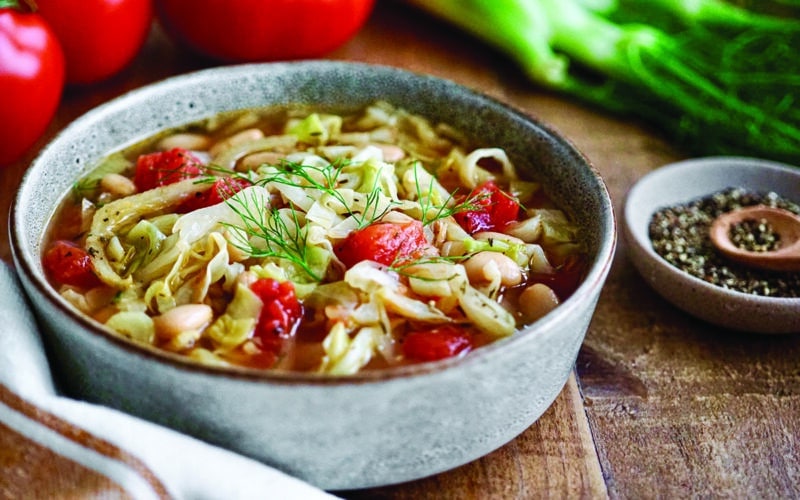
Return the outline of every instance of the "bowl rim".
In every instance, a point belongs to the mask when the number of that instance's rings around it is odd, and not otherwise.
[[[266,382],[287,385],[312,385],[335,386],[374,383],[437,373],[460,366],[481,363],[488,357],[496,356],[536,337],[524,334],[531,328],[527,325],[511,336],[497,340],[459,357],[388,368],[364,371],[345,376],[280,370],[264,370],[235,366],[218,366],[206,364],[116,335],[96,321],[82,314],[64,300],[47,281],[35,262],[34,251],[23,242],[19,205],[27,186],[34,182],[34,174],[50,150],[72,132],[87,126],[117,109],[125,107],[148,95],[170,92],[196,81],[221,75],[229,76],[256,71],[272,71],[277,68],[291,67],[298,71],[311,66],[326,70],[375,71],[404,76],[454,89],[520,120],[533,124],[572,156],[572,160],[583,164],[600,190],[598,197],[607,208],[608,227],[601,231],[596,252],[591,261],[586,276],[573,294],[553,311],[534,324],[548,330],[563,317],[571,314],[595,294],[599,295],[612,265],[618,239],[617,220],[606,183],[592,162],[567,138],[547,124],[485,93],[445,78],[382,64],[324,60],[306,60],[293,62],[253,63],[219,66],[169,77],[126,92],[85,112],[62,129],[36,156],[25,173],[10,210],[9,231],[12,254],[19,271],[45,300],[68,320],[78,325],[89,334],[133,355],[166,365],[176,370],[203,375],[256,382]]]
[[[666,164],[644,175],[629,189],[624,203],[623,220],[628,243],[635,245],[647,258],[649,263],[658,267],[674,280],[683,282],[698,289],[704,294],[720,295],[742,303],[772,307],[797,307],[800,303],[800,297],[775,297],[751,294],[711,284],[672,265],[654,250],[646,227],[636,224],[637,220],[649,221],[655,211],[666,205],[657,205],[644,194],[652,185],[666,185],[672,177],[689,177],[693,174],[712,172],[721,168],[733,166],[739,169],[766,170],[796,177],[800,180],[800,169],[785,163],[745,156],[708,156],[710,157],[692,158]],[[673,198],[672,204],[685,203],[726,188],[708,188],[704,195],[680,195]]]

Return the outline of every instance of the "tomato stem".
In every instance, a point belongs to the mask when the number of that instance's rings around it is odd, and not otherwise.
[[[18,0],[0,0],[0,8],[9,8],[25,12],[35,12],[39,9],[35,1],[36,0],[22,0],[22,3]]]

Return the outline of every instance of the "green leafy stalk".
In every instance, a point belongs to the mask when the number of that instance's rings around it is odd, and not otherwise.
[[[704,154],[745,154],[800,164],[800,59],[795,55],[800,43],[800,21],[759,14],[714,0],[408,0],[408,1],[463,28],[511,56],[534,82],[613,112],[639,117],[658,125],[689,152]]]
[[[576,0],[582,7],[611,19],[618,24],[645,22],[668,32],[695,24],[717,27],[771,29],[782,30],[793,22],[782,17],[757,13],[727,1],[718,0]]]
[[[566,57],[556,54],[550,46],[548,20],[536,2],[508,0],[407,0],[408,2],[445,20],[489,43],[516,60],[523,70],[533,81],[557,87],[566,75],[568,61]]]

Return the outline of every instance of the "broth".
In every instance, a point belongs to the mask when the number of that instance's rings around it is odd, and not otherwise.
[[[43,262],[52,285],[74,306],[120,335],[209,364],[344,374],[459,356],[511,334],[545,314],[574,292],[585,272],[585,257],[576,225],[556,206],[539,183],[521,178],[502,149],[493,146],[477,147],[453,129],[380,102],[359,111],[341,114],[297,108],[247,110],[224,114],[164,132],[104,158],[92,173],[77,183],[52,222]]]

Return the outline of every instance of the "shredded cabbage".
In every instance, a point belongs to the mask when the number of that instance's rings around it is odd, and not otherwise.
[[[452,216],[460,210],[475,210],[465,196],[484,180],[491,179],[521,199],[532,200],[540,184],[519,179],[510,158],[498,147],[469,149],[457,132],[379,102],[353,117],[316,113],[288,117],[280,134],[263,136],[252,114],[217,125],[226,132],[209,150],[196,153],[211,162],[203,175],[101,204],[102,192],[82,202],[94,213],[85,243],[103,290],[115,291],[83,295],[68,286],[61,293],[81,310],[104,317],[106,325],[132,339],[182,353],[205,364],[224,365],[255,359],[266,342],[255,333],[263,311],[280,315],[281,299],[262,298],[248,286],[259,278],[288,283],[305,310],[301,327],[279,335],[314,337],[318,359],[304,368],[335,375],[349,375],[370,366],[392,366],[408,362],[402,343],[407,333],[447,324],[463,328],[479,345],[513,334],[520,325],[503,298],[502,270],[490,260],[482,274],[493,279],[474,283],[461,262],[480,251],[499,252],[511,258],[523,276],[558,272],[551,258],[561,261],[582,251],[578,231],[563,211],[552,208],[530,208],[521,220],[506,225],[502,233],[468,234]],[[347,268],[337,254],[340,244],[353,233],[377,222],[403,224],[420,221],[426,245],[408,261],[385,265],[367,258]],[[184,304],[205,304],[214,314],[209,325],[159,340],[151,319]],[[243,181],[243,185],[214,205],[183,211],[185,200],[200,197],[219,179]],[[301,347],[282,347],[276,367],[291,367]],[[103,165],[133,165],[120,162],[120,153]]]

